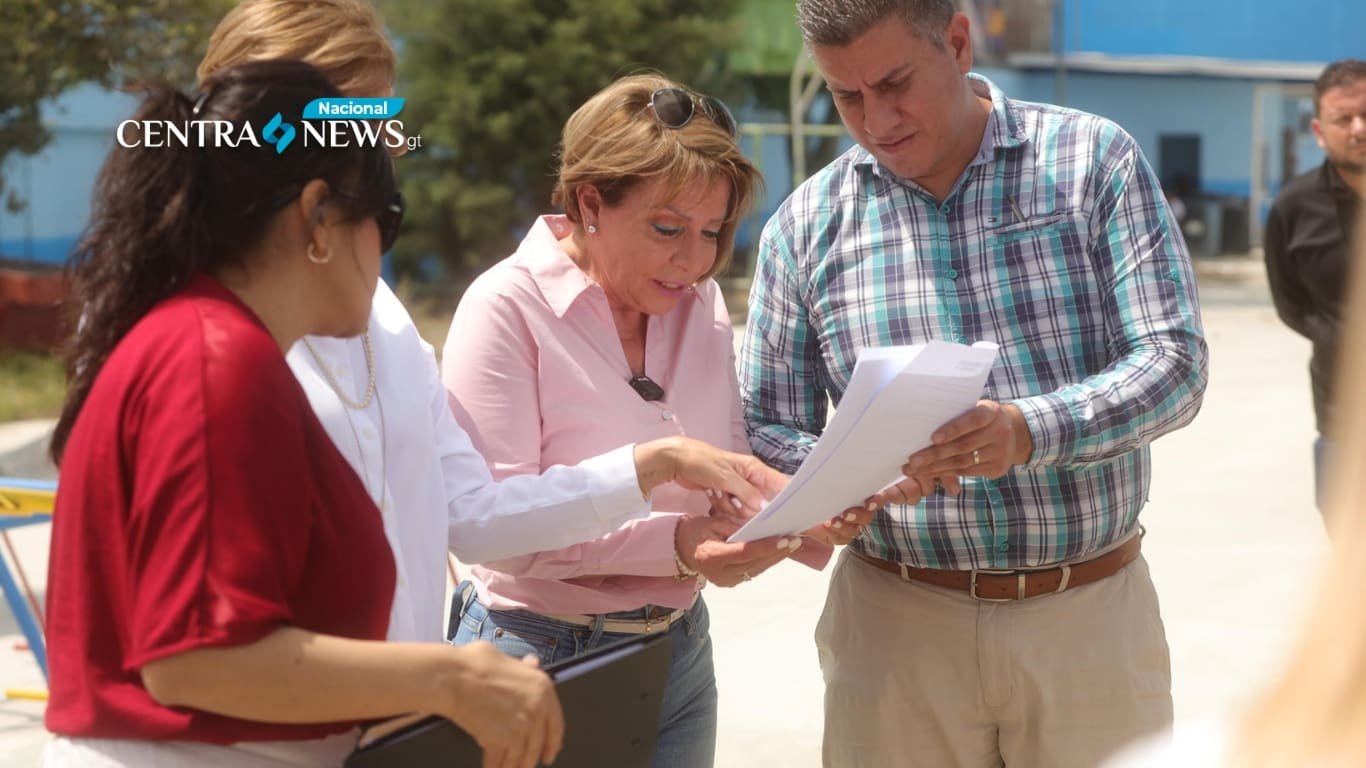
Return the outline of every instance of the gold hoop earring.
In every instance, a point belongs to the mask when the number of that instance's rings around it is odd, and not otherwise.
[[[316,255],[314,243],[310,242],[307,247],[306,256],[310,262],[321,265],[329,263],[332,258],[332,254],[329,252],[326,256],[321,258]]]

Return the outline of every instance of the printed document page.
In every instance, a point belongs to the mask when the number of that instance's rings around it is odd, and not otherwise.
[[[997,354],[997,345],[981,342],[970,347],[938,340],[922,345],[865,349],[861,352],[846,392],[825,430],[787,487],[729,540],[739,542],[800,532],[831,518],[898,480],[908,456],[931,445],[931,434],[942,425],[972,408],[980,398]]]

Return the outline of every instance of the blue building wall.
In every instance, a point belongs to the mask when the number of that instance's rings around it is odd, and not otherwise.
[[[1250,197],[1254,108],[1254,93],[1260,81],[1232,78],[1122,74],[1072,71],[1066,75],[1066,106],[1105,116],[1120,125],[1137,140],[1154,169],[1161,168],[1160,138],[1165,134],[1193,134],[1201,137],[1200,189],[1195,191],[1210,195],[1244,198]],[[761,222],[771,215],[794,185],[786,136],[770,136],[762,140],[750,136],[742,143],[747,154],[758,161],[766,178],[767,196],[758,206],[754,219]],[[987,77],[1012,98],[1051,103],[1056,100],[1054,73],[981,67],[975,71]],[[1269,140],[1265,161],[1276,177],[1271,189],[1273,195],[1280,183],[1281,152],[1277,138],[1282,127],[1298,118],[1272,109],[1262,116],[1262,135]],[[1322,162],[1322,153],[1311,140],[1297,143],[1297,171],[1306,169]],[[742,112],[742,122],[784,122],[787,116],[774,112]],[[740,242],[743,247],[757,232],[743,231]],[[823,122],[825,116],[816,109],[809,117],[813,122]],[[839,140],[839,147],[848,147],[851,142],[846,135]],[[828,100],[818,100],[817,107],[828,106]]]
[[[1308,84],[1229,77],[1131,74],[1072,70],[1066,74],[1064,105],[1110,118],[1135,137],[1153,168],[1161,174],[1162,163],[1161,140],[1162,135],[1194,135],[1200,138],[1199,188],[1194,191],[1200,195],[1240,201],[1238,206],[1260,201],[1252,213],[1254,229],[1252,243],[1260,243],[1260,232],[1272,200],[1288,177],[1283,175],[1287,150],[1293,153],[1292,173],[1304,172],[1322,163],[1324,155],[1305,126],[1312,110]],[[1006,91],[1022,99],[1056,103],[1056,82],[1054,73],[1036,69],[1017,78],[1018,88]],[[1254,194],[1254,138],[1260,133],[1261,143],[1256,151],[1264,170],[1264,191],[1260,197]],[[1290,129],[1293,135],[1289,147],[1284,146],[1283,133]],[[1262,91],[1263,110],[1257,110],[1257,92]]]
[[[1138,141],[1154,168],[1160,167],[1160,137],[1165,134],[1194,134],[1202,137],[1200,174],[1202,191],[1211,194],[1246,197],[1250,194],[1252,146],[1253,100],[1258,81],[1228,78],[1136,75],[1086,72],[1069,72],[1066,82],[1066,106],[1105,116],[1120,125]],[[1029,75],[1018,93],[1025,99],[1053,101],[1053,76],[1042,72]],[[1321,162],[1322,155],[1313,144],[1303,147],[1298,157],[1305,167]],[[1264,135],[1275,139],[1280,127],[1280,120],[1263,126]],[[1273,167],[1279,168],[1279,152],[1270,155]]]
[[[53,139],[43,151],[33,156],[10,156],[5,165],[6,192],[16,194],[27,203],[16,214],[0,207],[0,258],[56,263],[64,261],[88,220],[94,183],[104,159],[114,142],[114,127],[133,112],[137,101],[131,96],[91,86],[80,86],[44,105],[43,118],[52,131]]]
[[[1168,55],[1268,61],[1321,62],[1366,55],[1366,0],[1145,0],[1139,4],[1113,0],[1066,0],[1065,40],[1067,52],[1098,52],[1119,55]]]
[[[1307,126],[1313,108],[1306,91],[1319,66],[1336,59],[1366,57],[1366,0],[1149,0],[1137,6],[1109,0],[1058,0],[1064,3],[1064,30],[1061,47],[1068,55],[1063,104],[1110,117],[1136,137],[1155,168],[1161,165],[1160,136],[1191,133],[1200,137],[1200,193],[1253,203],[1254,244],[1272,198],[1291,173],[1303,172],[1321,163],[1323,156]],[[1019,92],[1027,98],[1056,101],[1055,74],[1036,59]],[[1196,61],[1219,74],[1181,74]],[[1141,74],[1149,67],[1163,68],[1172,74]]]

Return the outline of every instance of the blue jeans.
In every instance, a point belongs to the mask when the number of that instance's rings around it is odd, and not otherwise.
[[[660,722],[652,768],[712,768],[714,761],[717,727],[718,699],[709,634],[709,614],[700,595],[692,608],[670,627],[672,658],[661,709]],[[515,658],[535,653],[544,665],[568,659],[594,648],[630,635],[602,632],[602,619],[638,619],[669,612],[656,606],[598,616],[597,627],[581,627],[522,610],[492,611],[477,601],[471,583],[463,582],[456,590],[451,612],[450,643],[458,645],[484,639]]]

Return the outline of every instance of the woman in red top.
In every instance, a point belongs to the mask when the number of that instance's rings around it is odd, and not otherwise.
[[[93,219],[75,260],[76,298],[84,312],[70,359],[73,382],[52,445],[62,471],[55,513],[48,601],[52,688],[46,723],[57,736],[45,755],[46,765],[338,765],[351,746],[355,721],[413,711],[436,712],[458,723],[485,745],[488,765],[528,765],[557,753],[563,718],[546,675],[489,647],[384,643],[395,573],[378,510],[319,424],[281,353],[304,334],[353,335],[365,328],[383,251],[393,242],[402,210],[385,148],[322,148],[290,134],[310,100],[340,95],[315,69],[299,62],[273,61],[230,67],[206,82],[197,100],[166,89],[152,92],[121,136],[138,147],[114,149],[101,174]],[[199,144],[196,121],[227,121],[235,141],[249,122],[260,145],[216,146],[213,126],[202,133],[208,146],[177,147],[164,125],[190,126],[191,145]],[[284,121],[276,130],[263,130],[273,117]]]

